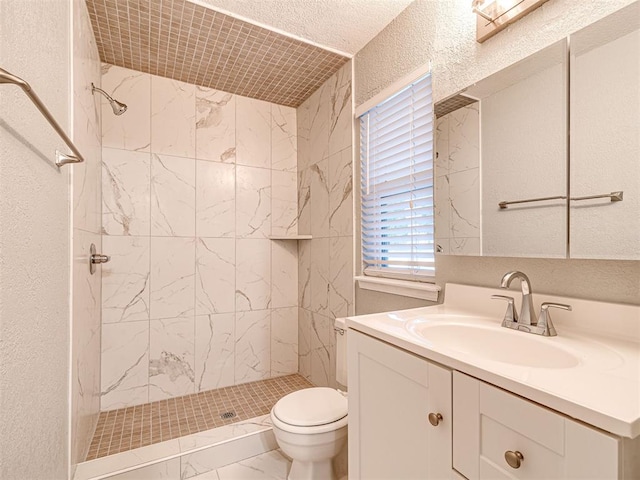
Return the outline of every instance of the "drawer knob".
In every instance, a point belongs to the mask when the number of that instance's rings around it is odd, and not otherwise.
[[[434,426],[438,426],[441,421],[443,420],[443,416],[439,413],[430,413],[428,416],[429,422]]]
[[[518,451],[506,451],[504,455],[505,459],[509,466],[515,469],[519,469],[524,459],[524,457],[522,453]]]

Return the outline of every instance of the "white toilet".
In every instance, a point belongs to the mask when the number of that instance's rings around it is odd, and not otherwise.
[[[347,440],[347,431],[348,409],[346,394],[332,388],[314,387],[293,392],[280,399],[271,410],[271,418],[276,439],[281,450],[293,460],[288,480],[337,480],[332,464],[333,458],[340,452]],[[346,327],[344,319],[335,319],[336,330],[344,332],[336,334],[336,381],[345,386],[347,381],[346,360]]]

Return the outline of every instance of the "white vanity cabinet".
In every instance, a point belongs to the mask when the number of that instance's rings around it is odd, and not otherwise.
[[[479,480],[513,479],[532,480],[572,479],[577,480],[640,480],[640,436],[632,441],[592,427],[516,395],[455,370],[441,366],[411,352],[351,329],[348,335],[349,427],[349,479],[354,480],[412,480],[416,479]]]
[[[470,480],[485,479],[599,479],[620,479],[625,477],[622,470],[622,443],[620,438],[600,431],[498,388],[456,371],[453,375],[453,467]],[[509,456],[511,467],[505,455]]]
[[[348,336],[349,438],[349,478],[366,480],[381,479],[397,480],[402,479],[435,479],[452,478],[451,461],[451,431],[452,427],[451,404],[451,370],[439,366],[413,354],[351,329]]]
[[[640,480],[640,307],[537,294],[535,310],[543,303],[571,304],[574,310],[554,312],[558,336],[549,338],[500,327],[505,308],[492,300],[492,296],[503,294],[504,290],[447,283],[444,303],[440,305],[351,317],[345,319],[348,328],[349,442],[351,480],[442,478],[460,480],[512,479],[533,480]],[[428,413],[441,413],[443,419],[437,427],[430,426]]]

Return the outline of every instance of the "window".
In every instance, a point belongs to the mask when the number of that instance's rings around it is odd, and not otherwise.
[[[435,274],[434,257],[433,111],[431,75],[427,74],[360,116],[361,200],[362,222],[362,255],[365,275],[372,275],[413,280],[432,281]]]

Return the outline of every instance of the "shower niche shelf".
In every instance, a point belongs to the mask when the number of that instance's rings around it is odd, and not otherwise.
[[[300,235],[279,236],[275,235],[267,237],[271,240],[308,240],[312,239],[312,235],[305,235],[300,234]]]

